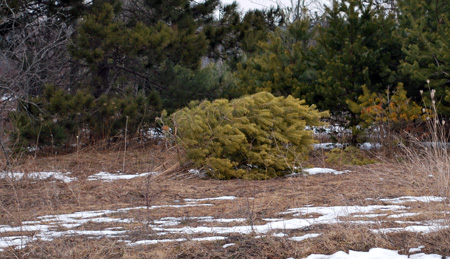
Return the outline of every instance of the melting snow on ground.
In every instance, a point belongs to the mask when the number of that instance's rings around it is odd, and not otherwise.
[[[337,175],[352,172],[348,170],[340,171],[334,169],[326,168],[308,168],[306,169],[301,170],[308,175],[327,174],[332,174]],[[293,173],[286,176],[288,177],[292,177],[301,175],[305,175],[301,173]]]
[[[71,177],[71,173],[69,172],[64,173],[60,172],[32,172],[28,173],[18,172],[0,172],[0,179],[5,179],[20,180],[25,178],[35,180],[42,180],[53,179],[65,182],[66,183],[70,183],[79,180],[75,177]],[[93,181],[99,180],[101,181],[110,182],[116,180],[128,180],[140,177],[150,176],[159,174],[156,172],[148,172],[137,174],[131,174],[111,173],[102,171],[96,174],[90,175],[86,180]],[[325,168],[310,168],[302,170],[309,175],[324,174],[334,174],[336,175],[351,172],[347,170],[343,171],[338,171],[333,169]],[[288,176],[296,176],[300,174],[292,174]],[[196,170],[191,169],[192,172]]]
[[[441,201],[441,197],[414,197],[408,196],[391,199],[380,199],[386,203],[392,203],[387,205],[349,206],[315,207],[306,205],[300,208],[292,208],[279,213],[279,217],[263,219],[266,223],[258,225],[245,225],[247,218],[215,218],[211,216],[185,217],[165,217],[146,222],[154,234],[149,234],[147,239],[135,241],[128,240],[129,231],[124,227],[128,224],[135,224],[136,219],[128,215],[129,212],[143,210],[153,210],[163,208],[171,208],[175,209],[199,206],[214,206],[216,202],[232,202],[240,198],[233,196],[223,196],[200,199],[184,199],[183,202],[178,201],[174,204],[135,207],[112,210],[83,211],[67,214],[39,216],[33,221],[23,221],[20,226],[0,225],[0,250],[12,246],[20,249],[32,241],[37,240],[51,241],[56,238],[68,236],[87,236],[91,238],[106,237],[117,238],[130,246],[147,245],[168,242],[183,242],[188,240],[199,241],[206,241],[227,240],[226,235],[231,233],[242,234],[254,233],[264,235],[276,231],[270,235],[286,237],[291,240],[300,242],[306,239],[318,237],[320,233],[309,233],[299,236],[290,236],[281,231],[296,229],[302,231],[318,224],[332,224],[346,222],[352,224],[373,224],[378,227],[387,220],[400,226],[395,228],[374,228],[374,232],[410,231],[417,232],[426,232],[435,231],[444,226],[444,220],[424,221],[391,221],[397,218],[417,215],[408,213],[409,208],[398,201],[418,202]],[[393,251],[381,249],[373,249],[368,252],[358,252],[352,251],[348,253],[341,252],[331,255],[312,255],[307,259],[388,258],[408,258]],[[78,229],[87,223],[91,224],[100,223],[116,223],[117,227],[92,230]],[[363,217],[372,218],[377,216],[377,221],[348,221],[348,218],[360,218]],[[438,258],[433,255],[417,254],[409,258]],[[179,234],[183,238],[164,238],[166,235]],[[16,233],[23,233],[22,237]],[[190,226],[191,222],[195,226]]]
[[[20,180],[24,178],[26,178],[34,180],[45,180],[50,178],[54,178],[56,180],[60,180],[66,183],[69,183],[76,180],[76,178],[74,177],[70,177],[70,172],[65,173],[57,172],[32,172],[28,173],[18,172],[0,172],[0,179],[7,179]]]
[[[408,256],[406,255],[399,255],[397,251],[390,250],[379,248],[374,248],[366,252],[353,251],[351,250],[347,253],[341,251],[336,253],[332,255],[322,255],[314,254],[307,257],[306,259],[405,259],[409,258],[414,259],[440,259],[444,257],[435,254],[427,255],[422,253]]]
[[[328,142],[330,143],[317,143],[313,145],[314,149],[316,150],[318,149],[329,150],[337,148],[341,149],[349,145],[348,143],[343,143],[345,144],[339,143],[334,143]],[[366,150],[379,149],[383,146],[379,143],[378,143],[364,142],[366,143],[358,144],[358,147],[362,150]]]
[[[325,168],[310,168],[302,170],[304,171],[310,175],[323,174],[336,174],[334,175],[342,174],[350,172],[349,170],[339,171],[333,169]]]
[[[380,201],[387,202],[387,203],[400,204],[408,202],[441,202],[445,200],[446,199],[442,197],[428,196],[417,197],[413,196],[403,196],[403,197],[388,199],[380,199]]]
[[[88,180],[92,181],[95,180],[110,181],[117,180],[127,180],[139,177],[143,177],[151,175],[155,175],[159,173],[155,172],[149,172],[138,174],[122,174],[116,173],[118,174],[113,174],[106,172],[99,172],[99,173],[92,175],[88,177]]]
[[[71,177],[71,172],[64,173],[60,172],[31,172],[27,173],[19,172],[0,172],[0,179],[6,179],[19,180],[23,179],[40,180],[54,179],[68,183],[79,180],[75,177]],[[137,174],[122,174],[118,173],[114,174],[106,172],[100,172],[90,176],[87,179],[91,181],[96,180],[108,181],[121,180],[127,180],[139,177],[143,177],[153,175],[157,175],[157,172],[149,172]]]

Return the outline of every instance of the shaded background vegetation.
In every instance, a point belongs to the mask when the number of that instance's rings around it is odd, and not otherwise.
[[[33,147],[51,146],[55,148],[69,146],[77,141],[88,143],[128,134],[144,139],[163,109],[172,113],[194,100],[232,99],[266,90],[277,96],[292,95],[331,113],[330,121],[346,127],[359,126],[370,127],[367,122],[392,123],[405,118],[412,125],[424,116],[416,104],[431,104],[430,90],[435,89],[435,99],[440,115],[445,118],[450,115],[449,69],[450,49],[450,22],[448,16],[450,5],[447,1],[427,0],[335,0],[326,5],[323,13],[314,13],[301,1],[292,7],[239,12],[236,3],[224,6],[219,0],[196,1],[188,0],[159,1],[155,0],[96,0],[88,2],[79,0],[45,1],[2,0],[0,8],[0,74],[0,103],[2,127],[0,138],[2,146],[9,145],[16,150]],[[408,105],[414,105],[416,114],[394,113],[389,109],[393,105],[409,111]],[[378,112],[361,114],[361,111],[379,105]],[[401,96],[396,91],[398,84],[402,84]],[[379,98],[363,98],[369,93]],[[398,98],[392,101],[389,97],[397,94]]]

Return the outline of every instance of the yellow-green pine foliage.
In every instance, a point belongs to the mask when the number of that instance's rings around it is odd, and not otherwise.
[[[321,126],[320,118],[327,116],[328,112],[320,112],[313,106],[304,105],[304,101],[291,96],[285,97],[276,97],[267,92],[259,92],[259,93],[230,101],[223,99],[198,103],[193,103],[188,107],[175,112],[171,118],[175,139],[186,151],[187,159],[193,163],[195,167],[205,170],[210,176],[220,179],[242,178],[247,179],[265,179],[282,175],[292,172],[294,165],[304,159],[311,148],[314,141],[311,131],[306,130],[306,126]]]
[[[411,126],[416,122],[425,121],[427,112],[423,108],[407,97],[407,93],[404,89],[403,84],[399,83],[395,91],[391,93],[388,89],[384,95],[383,95],[370,92],[366,86],[362,86],[363,90],[363,95],[359,96],[357,103],[347,99],[347,102],[351,111],[359,115],[361,120],[361,126],[366,127],[383,125],[387,125],[393,131],[400,132]]]
[[[302,98],[308,98],[312,91],[308,86],[314,79],[314,72],[311,68],[312,61],[312,49],[308,44],[312,36],[311,27],[309,20],[301,20],[289,25],[287,29],[283,29],[279,28],[268,35],[267,41],[261,41],[257,43],[258,52],[244,62],[238,64],[236,74],[238,88],[242,93],[249,94],[255,93],[261,91],[267,91],[277,95],[287,95],[302,96]]]

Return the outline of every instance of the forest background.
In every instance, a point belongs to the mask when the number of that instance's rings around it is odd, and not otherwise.
[[[276,96],[293,96],[330,113],[329,122],[353,129],[353,143],[363,140],[360,130],[378,124],[387,125],[390,131],[398,133],[417,131],[418,123],[428,116],[427,108],[436,103],[438,115],[445,120],[450,114],[450,93],[449,88],[450,66],[450,2],[434,0],[334,0],[323,7],[323,12],[309,9],[311,2],[293,0],[290,6],[240,12],[237,3],[225,5],[218,0],[195,1],[187,0],[98,0],[88,1],[76,0],[46,1],[2,0],[0,14],[0,116],[1,125],[0,140],[3,153],[41,148],[62,149],[78,143],[90,144],[102,140],[113,140],[119,136],[142,139],[147,135],[149,128],[159,127],[164,118],[195,100],[233,99],[263,91],[269,92]]]

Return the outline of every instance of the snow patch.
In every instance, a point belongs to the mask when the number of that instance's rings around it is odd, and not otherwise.
[[[69,183],[77,180],[77,178],[68,176],[68,175],[72,174],[69,172],[65,173],[57,172],[32,172],[28,173],[18,172],[0,172],[0,179],[4,179],[7,178],[15,180],[20,180],[24,178],[26,178],[36,180],[45,180],[51,178],[62,181],[66,183]]]
[[[178,239],[172,239],[152,240],[142,240],[134,242],[131,242],[126,245],[130,246],[147,245],[157,244],[159,243],[178,242],[184,242],[189,240],[185,238],[180,238]],[[210,237],[195,238],[189,239],[192,241],[202,242],[207,241],[214,241],[225,240],[226,238],[227,237],[219,236],[214,236]]]
[[[235,243],[229,243],[222,246],[224,249],[225,249],[232,246],[235,246]]]
[[[307,234],[302,236],[292,237],[289,239],[291,240],[299,242],[304,240],[317,237],[321,235],[322,234],[311,233],[313,234]]]
[[[448,226],[427,225],[417,225],[415,226],[411,226],[396,228],[385,228],[370,230],[376,233],[380,233],[384,234],[391,233],[402,232],[407,231],[405,232],[423,233],[425,234],[435,232],[438,230],[448,228]]]
[[[327,174],[333,174],[337,175],[352,172],[348,170],[340,171],[334,169],[326,168],[308,168],[301,170],[306,173],[307,173],[307,175]],[[292,177],[296,176],[303,175],[302,173],[293,173],[285,176],[288,177]]]
[[[208,201],[225,200],[234,200],[237,198],[234,196],[223,196],[221,197],[208,198],[196,199],[184,199],[185,202],[190,203],[196,203],[204,201]]]
[[[388,215],[386,214],[363,214],[359,215],[351,215],[354,217],[359,217],[370,218],[383,217]]]
[[[127,180],[139,177],[143,177],[151,175],[156,175],[159,173],[155,172],[149,172],[138,174],[113,174],[106,172],[99,172],[99,173],[89,176],[87,179],[91,181],[98,180],[106,181],[123,180]]]
[[[318,149],[329,150],[337,148],[341,149],[344,148],[344,145],[340,143],[317,143],[312,145],[316,151]]]
[[[421,252],[422,249],[426,247],[423,245],[420,246],[416,248],[410,248],[408,252],[411,253],[416,253]]]
[[[334,175],[342,174],[350,172],[352,172],[348,170],[340,171],[338,171],[333,169],[325,168],[310,168],[302,170],[304,171],[310,175],[323,174],[336,174]]]
[[[354,251],[350,250],[348,254],[342,251],[340,251],[332,255],[327,255],[313,254],[304,259],[362,259],[360,258],[369,259],[405,259],[409,258],[414,259],[441,259],[442,256],[434,254],[427,255],[425,254],[420,254],[412,255],[409,257],[406,255],[400,255],[397,251],[380,248],[371,248],[368,252],[364,252]]]
[[[400,213],[402,214],[397,214],[388,216],[388,218],[399,218],[410,217],[420,215],[420,213]]]
[[[359,147],[360,149],[365,150],[379,149],[383,146],[382,145],[381,143],[374,143],[366,142],[359,145]]]
[[[430,196],[423,196],[419,197],[413,196],[403,196],[401,197],[389,199],[385,198],[386,199],[380,199],[380,201],[389,203],[394,204],[400,204],[408,202],[441,202],[445,200],[447,198],[442,197]]]
[[[4,250],[3,248],[11,247],[15,247],[17,249],[23,248],[28,242],[32,241],[32,238],[31,238],[27,236],[9,236],[5,237],[0,237],[0,252]]]
[[[156,205],[148,207],[143,206],[110,210],[82,211],[66,214],[41,216],[32,221],[25,221],[19,226],[0,225],[0,235],[10,232],[33,232],[33,237],[19,236],[0,238],[0,250],[6,247],[24,247],[28,242],[36,240],[50,241],[56,238],[67,236],[88,236],[88,238],[109,237],[115,237],[121,239],[130,246],[155,244],[164,242],[207,241],[225,240],[224,234],[245,234],[256,233],[260,236],[269,233],[277,233],[273,236],[285,237],[295,241],[300,241],[318,236],[321,234],[307,234],[302,236],[290,237],[285,234],[290,229],[305,230],[316,224],[333,224],[337,223],[360,224],[366,225],[374,223],[377,228],[380,222],[359,220],[355,221],[346,221],[344,217],[383,217],[392,214],[392,218],[405,217],[416,215],[408,212],[409,207],[395,203],[399,203],[407,201],[419,201],[440,200],[440,197],[415,197],[407,196],[394,199],[384,199],[395,204],[387,205],[351,206],[316,207],[309,205],[299,208],[292,208],[279,213],[279,218],[263,219],[265,222],[260,225],[254,225],[220,226],[220,223],[245,222],[244,218],[221,219],[210,216],[184,217],[166,217],[143,223],[149,225],[155,233],[144,240],[133,242],[128,239],[128,233],[123,227],[109,228],[94,230],[76,230],[76,228],[88,223],[112,223],[131,224],[135,222],[135,218],[125,218],[126,214],[119,214],[135,210],[166,208],[178,208],[204,206],[215,206],[211,204],[202,202],[221,201],[232,201],[238,198],[234,196],[222,196],[198,199],[185,199],[177,204]],[[420,221],[394,221],[406,227],[374,229],[374,232],[383,233],[399,231],[406,231],[427,233],[441,229],[445,227],[445,220]],[[348,256],[361,255],[365,258],[376,258],[363,256],[373,256],[372,250],[368,252],[360,252],[338,253],[342,258],[357,258]],[[164,235],[181,234],[185,238],[173,239],[164,239]],[[331,258],[336,259],[341,257],[332,257],[328,255],[317,255],[317,258]],[[207,237],[188,237],[192,234],[203,234]],[[186,219],[185,226],[178,227]],[[110,214],[118,214],[113,218]],[[194,226],[188,226],[192,221]],[[213,221],[218,224],[209,224]]]
[[[327,143],[319,143],[313,144],[314,149],[316,150],[321,149],[325,150],[329,150],[337,148],[342,149],[350,145],[347,143],[335,143],[329,142]],[[382,146],[382,144],[380,143],[376,143],[366,142],[364,143],[358,144],[359,149],[364,150],[380,149]]]

